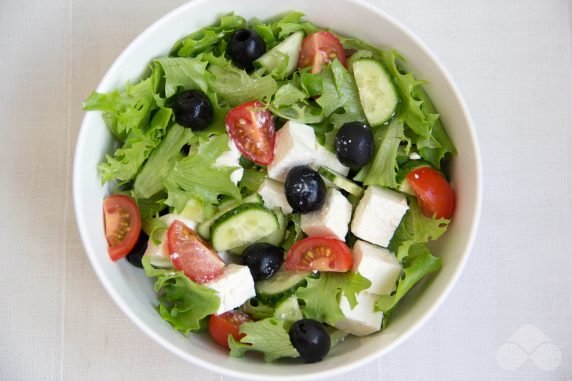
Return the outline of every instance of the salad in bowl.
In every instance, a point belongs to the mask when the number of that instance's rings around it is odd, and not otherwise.
[[[102,182],[111,184],[111,193],[103,200],[104,228],[110,261],[127,261],[153,280],[158,315],[183,335],[205,331],[233,357],[245,357],[250,352],[260,352],[267,362],[289,357],[310,363],[320,361],[347,336],[383,335],[401,301],[422,278],[441,269],[441,258],[428,244],[444,234],[455,212],[456,196],[443,168],[456,151],[423,84],[407,67],[405,60],[395,48],[380,49],[358,39],[335,33],[335,25],[319,26],[305,20],[301,12],[291,12],[270,20],[246,19],[237,14],[224,14],[217,24],[199,30],[175,42],[169,54],[151,60],[147,73],[138,81],[108,93],[93,92],[84,102],[84,110],[100,112],[118,147],[97,166]]]

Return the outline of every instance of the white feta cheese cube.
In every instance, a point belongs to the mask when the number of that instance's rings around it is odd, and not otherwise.
[[[353,254],[353,271],[359,273],[363,276],[371,281],[371,285],[366,292],[379,295],[389,295],[395,287],[396,282],[401,272],[401,266],[395,255],[391,253],[386,249],[371,244],[364,241],[358,240],[354,245],[352,250]]]
[[[151,264],[156,267],[168,268],[172,267],[172,264],[169,253],[166,240],[167,232],[165,231],[161,236],[159,244],[155,244],[152,239],[149,239],[148,245],[144,255],[151,257]],[[191,229],[195,229],[197,224],[195,221],[176,214],[170,213],[160,217],[160,219],[169,227],[173,221],[178,220]]]
[[[284,184],[274,180],[266,178],[263,182],[257,192],[262,198],[266,207],[271,209],[280,208],[284,214],[291,214],[293,211],[286,198]]]
[[[350,203],[336,188],[330,188],[327,193],[325,202],[322,208],[316,211],[301,215],[301,228],[308,236],[323,235],[334,236],[343,241],[348,231],[348,225],[351,219],[352,208]]]
[[[383,317],[383,311],[375,312],[374,309],[378,296],[364,291],[362,291],[357,296],[357,304],[352,310],[347,299],[343,293],[340,299],[340,307],[345,317],[346,318],[335,323],[335,327],[351,334],[358,336],[364,336],[380,331]]]
[[[353,234],[362,239],[380,246],[387,247],[393,235],[403,216],[408,209],[407,201],[405,195],[391,190],[375,186],[369,186],[366,190],[355,211],[351,226],[351,230]]]
[[[220,306],[216,313],[218,315],[231,310],[239,306],[252,297],[256,296],[254,285],[254,281],[248,267],[234,264],[230,264],[225,267],[224,272],[221,276],[212,281],[204,285],[216,291],[220,299]]]
[[[318,143],[316,149],[316,154],[312,163],[312,167],[317,170],[322,166],[328,168],[337,172],[344,176],[347,176],[349,172],[349,168],[341,164],[336,155],[328,150]]]
[[[231,176],[231,180],[236,184],[241,180],[244,171],[239,162],[241,156],[240,152],[233,141],[230,138],[228,144],[229,150],[221,154],[217,159],[214,164],[214,168],[231,167],[241,167],[232,172]]]
[[[301,165],[310,165],[313,161],[316,155],[316,147],[317,143],[313,128],[309,126],[288,120],[284,125],[276,134],[274,153],[274,158],[272,162],[268,167],[268,176],[283,183],[289,171],[294,167]]]

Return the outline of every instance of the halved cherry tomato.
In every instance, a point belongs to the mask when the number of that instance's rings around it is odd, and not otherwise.
[[[337,58],[342,65],[346,66],[346,57],[344,49],[339,39],[332,33],[325,31],[309,34],[303,42],[298,63],[298,68],[312,67],[311,72],[313,73],[317,73],[321,72],[323,66]]]
[[[184,272],[186,276],[195,282],[200,283],[205,283],[219,276],[223,273],[224,263],[215,251],[192,230],[180,221],[176,220],[170,224],[167,235],[168,248],[171,260],[176,269]]]
[[[443,175],[438,171],[430,167],[420,167],[410,172],[406,177],[407,180],[416,194],[423,214],[427,217],[443,218],[450,219],[454,213],[455,205],[455,194],[452,187]]]
[[[275,133],[275,126],[272,114],[261,101],[254,101],[245,103],[230,110],[226,117],[226,130],[242,154],[249,159],[254,162],[261,165],[267,165],[272,162],[274,155]]]
[[[108,253],[111,259],[115,261],[127,255],[133,248],[137,242],[141,228],[141,217],[136,202],[129,196],[116,194],[118,195],[112,195],[106,198],[103,203],[105,227],[105,233],[108,244],[109,244]]]
[[[312,236],[303,239],[295,243],[290,249],[287,256],[285,265],[287,271],[306,271],[315,270],[327,272],[345,272],[351,269],[353,264],[353,257],[351,252],[347,245],[342,241],[334,237]]]
[[[211,315],[209,318],[208,329],[211,336],[216,343],[224,347],[229,348],[228,343],[228,336],[231,335],[238,341],[246,335],[240,333],[240,325],[246,322],[251,322],[253,321],[248,314],[239,310],[234,310],[218,315]]]

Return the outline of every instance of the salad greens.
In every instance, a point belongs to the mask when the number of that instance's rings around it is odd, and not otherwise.
[[[351,308],[354,308],[357,303],[356,295],[360,292],[370,287],[371,282],[359,274],[350,271],[345,273],[327,272],[321,273],[318,279],[308,279],[305,287],[299,288],[296,292],[296,296],[306,304],[302,310],[304,317],[325,322],[333,326],[338,321],[344,319],[344,315],[339,305],[339,300],[342,294],[347,298]]]
[[[449,156],[456,154],[456,149],[444,128],[439,115],[423,87],[426,82],[417,78],[406,68],[404,58],[394,49],[381,50],[356,39],[340,37],[344,49],[352,54],[346,66],[338,59],[326,63],[318,74],[307,68],[287,72],[289,55],[277,51],[279,64],[269,70],[257,64],[251,72],[237,68],[226,56],[227,45],[231,35],[240,28],[251,28],[265,41],[267,52],[293,34],[302,31],[306,36],[322,29],[304,20],[302,13],[292,12],[266,23],[256,19],[248,21],[235,14],[222,15],[217,25],[206,27],[176,42],[168,55],[154,59],[149,67],[148,75],[136,83],[106,94],[93,92],[83,104],[84,110],[101,110],[106,125],[120,144],[113,155],[106,155],[98,170],[104,183],[116,181],[116,191],[132,196],[137,203],[144,231],[157,246],[164,238],[169,226],[158,216],[166,208],[181,215],[191,207],[205,220],[224,213],[229,204],[255,194],[267,176],[266,168],[242,157],[239,166],[216,166],[216,160],[229,150],[229,137],[225,131],[225,118],[231,108],[249,101],[259,100],[276,116],[278,126],[289,120],[310,125],[322,145],[333,152],[337,131],[347,122],[367,122],[352,69],[353,63],[362,58],[375,58],[389,74],[398,94],[399,102],[391,119],[374,128],[374,158],[352,178],[365,185],[398,189],[397,173],[407,163],[412,152],[416,152],[437,170]],[[446,231],[449,220],[425,217],[415,197],[408,197],[409,209],[394,234],[388,247],[402,265],[402,272],[392,293],[378,297],[375,308],[384,313],[383,326],[387,325],[400,300],[425,276],[440,269],[441,259],[432,255],[427,242],[437,239]],[[194,282],[182,272],[154,267],[148,255],[141,260],[146,275],[155,279],[154,288],[157,293],[159,315],[184,335],[205,329],[207,316],[217,312],[221,301],[214,290]],[[357,305],[357,294],[369,288],[372,283],[360,274],[349,271],[344,273],[323,272],[317,277],[311,277],[294,291],[304,317],[333,325],[345,317],[339,305],[340,297],[346,297],[352,309]],[[299,356],[288,335],[289,322],[274,317],[274,307],[255,303],[251,299],[240,307],[258,321],[240,325],[241,341],[228,337],[231,356],[242,357],[249,351],[262,352],[266,361]],[[194,132],[177,123],[172,108],[172,98],[183,90],[201,90],[212,104],[214,117],[207,129]],[[287,251],[304,236],[299,212],[283,218],[280,246]],[[329,330],[333,346],[341,341],[347,333]],[[237,185],[230,175],[241,167],[245,171]],[[355,242],[356,237],[349,232],[346,243]],[[354,209],[359,199],[354,197]]]
[[[220,303],[219,299],[215,291],[205,286],[197,284],[190,279],[183,272],[176,272],[171,269],[159,269],[155,268],[151,265],[149,257],[144,257],[142,261],[146,276],[156,278],[154,288],[157,293],[159,304],[157,309],[162,318],[169,322],[176,330],[186,335],[192,332],[200,331],[206,324],[205,318],[217,311]]]

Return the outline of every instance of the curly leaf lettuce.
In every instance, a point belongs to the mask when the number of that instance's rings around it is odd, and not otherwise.
[[[208,86],[206,77],[208,73],[206,69],[208,63],[196,58],[170,57],[162,57],[155,59],[155,63],[161,66],[165,77],[164,89],[165,97],[169,98],[175,94],[180,87],[186,90],[196,89],[207,93]]]
[[[357,303],[356,295],[371,286],[371,282],[359,274],[350,271],[345,273],[327,272],[321,273],[318,279],[309,278],[305,287],[300,287],[296,292],[297,297],[305,302],[302,312],[305,318],[313,319],[333,325],[338,321],[346,318],[338,304],[341,291],[347,299],[352,309]]]
[[[264,23],[257,19],[253,19],[250,24],[253,29],[258,33],[265,42],[268,51],[288,36],[298,31],[302,31],[306,34],[317,32],[321,29],[315,25],[306,21],[302,21],[304,14],[300,12],[290,12],[277,20],[268,23]]]
[[[216,291],[202,285],[195,283],[182,273],[166,269],[157,269],[152,266],[150,261],[150,257],[145,256],[142,261],[145,272],[148,277],[157,278],[154,285],[159,303],[157,309],[161,317],[172,325],[174,329],[186,335],[192,332],[200,331],[206,324],[206,318],[210,315],[216,313],[219,307],[220,301]]]
[[[246,71],[236,68],[227,60],[222,56],[216,56],[213,54],[205,54],[200,58],[209,62],[208,71],[211,75],[207,77],[209,88],[217,94],[221,101],[225,102],[228,106],[233,107],[243,103],[255,100],[270,100],[270,97],[277,91],[277,84],[274,78],[270,75],[261,76],[256,73],[249,75]]]
[[[237,167],[226,167],[216,168],[214,164],[218,157],[224,152],[228,150],[228,135],[214,136],[207,140],[200,141],[196,152],[176,162],[165,181],[168,197],[165,203],[173,207],[178,211],[182,211],[190,199],[196,199],[203,205],[203,209],[209,209],[214,204],[218,203],[218,195],[225,195],[237,199],[241,199],[239,188],[233,183],[230,177]],[[204,214],[209,214],[206,210]]]
[[[230,348],[230,356],[237,357],[244,357],[245,353],[249,351],[255,351],[263,353],[265,361],[271,362],[279,358],[288,357],[299,357],[299,354],[291,343],[288,332],[285,326],[286,321],[273,318],[267,318],[256,322],[244,323],[240,326],[240,332],[245,335],[240,341],[235,340],[232,335],[229,335],[228,343]]]
[[[132,130],[144,130],[148,123],[151,112],[157,107],[154,99],[153,78],[149,77],[134,85],[127,84],[125,89],[105,94],[94,92],[89,96],[83,104],[83,109],[87,111],[102,111],[104,120],[108,128],[117,139],[124,142]]]
[[[130,132],[123,146],[115,151],[114,156],[106,155],[106,162],[99,164],[98,169],[103,183],[114,180],[126,181],[131,180],[136,176],[140,168],[151,153],[159,144],[164,134],[171,119],[172,113],[171,109],[159,109],[155,114],[152,119],[147,130],[142,132],[140,129],[135,129]]]
[[[246,21],[243,17],[232,14],[221,16],[218,25],[207,27],[189,35],[176,43],[171,50],[171,55],[182,57],[192,57],[202,52],[206,52],[211,51],[215,48],[220,45],[224,38],[228,36],[238,29],[246,27]]]
[[[193,136],[191,131],[175,123],[169,130],[156,150],[154,150],[136,178],[134,183],[133,192],[135,198],[140,199],[150,198],[163,190],[164,190],[164,182],[171,170],[176,160],[181,158],[181,149],[186,145],[191,143]]]
[[[409,210],[402,220],[389,245],[389,250],[397,254],[397,259],[402,263],[403,271],[395,290],[391,295],[380,296],[376,303],[376,309],[383,311],[387,319],[384,324],[388,323],[390,316],[399,302],[415,284],[421,280],[425,275],[437,271],[441,268],[441,259],[432,255],[426,243],[439,238],[446,230],[450,220],[428,218],[423,215],[415,199],[410,197]]]

